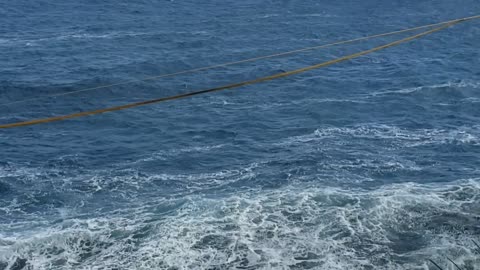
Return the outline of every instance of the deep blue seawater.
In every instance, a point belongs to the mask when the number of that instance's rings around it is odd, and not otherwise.
[[[222,92],[107,114],[35,126],[0,131],[0,269],[436,269],[427,259],[431,259],[446,269],[454,269],[447,256],[465,269],[480,269],[480,255],[476,255],[473,241],[480,241],[480,21],[470,21],[402,45],[333,66],[274,81]],[[479,14],[479,0],[316,1],[312,0],[223,1],[83,0],[0,1],[0,124],[112,106],[237,82],[315,64],[402,38],[404,34],[174,77],[127,84],[109,88],[6,105],[11,102],[190,69]]]

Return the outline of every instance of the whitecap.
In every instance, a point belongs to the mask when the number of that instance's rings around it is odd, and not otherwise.
[[[438,84],[426,85],[417,87],[392,90],[381,91],[370,93],[367,96],[373,97],[394,94],[408,94],[425,90],[433,90],[441,88],[467,88],[478,89],[480,86],[480,82],[478,82],[467,80],[462,80],[458,81],[451,81],[446,83]]]
[[[366,124],[350,127],[335,127],[317,128],[314,132],[309,134],[290,137],[282,140],[276,145],[293,145],[307,143],[319,143],[328,138],[337,138],[342,137],[358,139],[387,140],[399,147],[414,147],[426,145],[459,143],[464,144],[479,144],[480,140],[478,134],[480,134],[480,126],[462,127],[448,130],[444,129],[407,129],[388,125]],[[343,140],[336,140],[339,142],[343,142]]]
[[[0,261],[11,263],[18,258],[24,259],[35,269],[47,269],[53,265],[63,268],[92,268],[167,269],[174,267],[181,269],[233,268],[278,269],[303,268],[307,266],[318,269],[357,269],[361,268],[406,269],[422,267],[429,258],[437,260],[447,255],[461,264],[468,264],[472,267],[480,267],[480,259],[473,252],[472,235],[467,232],[476,226],[480,196],[480,179],[467,179],[441,185],[425,185],[410,183],[389,185],[373,190],[331,188],[322,186],[291,185],[277,190],[240,192],[233,196],[212,198],[195,195],[166,216],[155,217],[152,206],[166,203],[152,201],[138,207],[111,214],[106,218],[71,219],[45,229],[37,230],[21,235],[8,236],[0,235]]]

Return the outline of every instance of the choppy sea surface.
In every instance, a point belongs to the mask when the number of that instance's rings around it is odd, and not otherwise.
[[[437,269],[429,260],[446,269],[455,269],[449,258],[464,269],[480,269],[480,254],[476,253],[474,241],[480,242],[480,21],[470,21],[402,45],[333,66],[282,79],[223,92],[112,113],[49,124],[0,131],[0,269]],[[405,34],[174,77],[127,84],[70,95],[36,99],[21,103],[11,102],[126,81],[412,27],[479,14],[478,0],[378,1],[253,0],[237,1],[69,0],[61,1],[0,0],[0,124],[112,106],[237,82],[315,64],[402,38]]]

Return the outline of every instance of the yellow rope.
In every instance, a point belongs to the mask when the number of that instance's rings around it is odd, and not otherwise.
[[[81,117],[84,116],[93,115],[127,109],[165,101],[179,99],[202,94],[224,90],[230,89],[252,84],[268,81],[293,75],[315,69],[327,66],[348,60],[381,50],[407,42],[441,30],[463,21],[480,18],[480,15],[472,17],[455,20],[433,29],[405,38],[380,46],[374,48],[349,55],[325,62],[294,70],[273,75],[242,82],[230,84],[223,86],[192,92],[166,97],[139,102],[131,103],[123,105],[101,109],[70,114],[66,115],[39,119],[1,125],[0,128],[9,128],[34,125],[37,124],[46,123]]]
[[[141,82],[153,80],[185,74],[197,72],[234,65],[244,63],[289,55],[302,52],[320,49],[338,45],[348,44],[375,38],[388,36],[403,33],[410,32],[431,27],[433,27],[450,23],[476,19],[480,18],[480,15],[442,22],[400,30],[352,39],[348,40],[340,41],[322,45],[303,48],[285,52],[263,56],[231,62],[181,71],[172,73],[148,77],[141,79],[136,79],[123,82],[97,86],[66,92],[25,99],[6,103],[1,103],[0,106],[4,106],[31,101],[38,100],[43,98],[64,96],[79,93],[128,84],[136,82]]]

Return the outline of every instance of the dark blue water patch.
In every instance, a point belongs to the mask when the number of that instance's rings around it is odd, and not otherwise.
[[[0,181],[0,194],[5,194],[11,192],[11,189],[10,185],[3,181]]]

